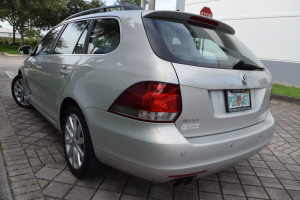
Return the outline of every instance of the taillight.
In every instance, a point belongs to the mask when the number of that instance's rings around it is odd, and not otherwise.
[[[135,84],[131,86],[122,93],[115,101],[112,105],[109,110],[110,112],[137,119],[145,121],[168,122],[175,121],[180,114],[181,110],[181,98],[179,85],[157,82],[141,82]]]
[[[211,25],[216,26],[216,27],[220,25],[219,24],[217,21],[202,17],[194,16],[193,16],[189,18],[190,20],[199,22]]]

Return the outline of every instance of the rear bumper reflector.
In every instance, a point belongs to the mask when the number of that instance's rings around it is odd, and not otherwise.
[[[191,176],[203,173],[207,172],[207,170],[199,172],[189,174],[179,175],[168,176],[168,177],[173,178],[179,178]]]

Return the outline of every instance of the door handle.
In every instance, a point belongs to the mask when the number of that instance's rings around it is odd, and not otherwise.
[[[60,73],[64,75],[68,75],[67,71],[65,70],[60,70]]]
[[[40,70],[42,67],[38,65],[37,64],[36,69]]]

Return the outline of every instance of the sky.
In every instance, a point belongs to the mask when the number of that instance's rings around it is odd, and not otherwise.
[[[174,10],[175,12],[176,6],[176,0],[156,0],[155,9],[158,10]],[[114,0],[105,0],[107,6],[112,5],[116,1]],[[10,27],[10,25],[6,22],[1,22],[0,20],[0,25],[4,27]]]
[[[0,25],[3,27],[9,27],[10,25],[6,22],[1,22],[0,20]]]

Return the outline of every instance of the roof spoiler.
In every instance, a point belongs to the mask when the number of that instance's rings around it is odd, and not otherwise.
[[[146,12],[143,17],[148,18],[159,18],[163,19],[164,18],[174,20],[182,20],[193,23],[194,24],[196,23],[205,25],[206,27],[210,27],[216,30],[233,35],[235,34],[235,30],[230,26],[222,22],[206,17],[203,16],[190,13],[179,12],[171,11],[156,11],[152,12]]]

